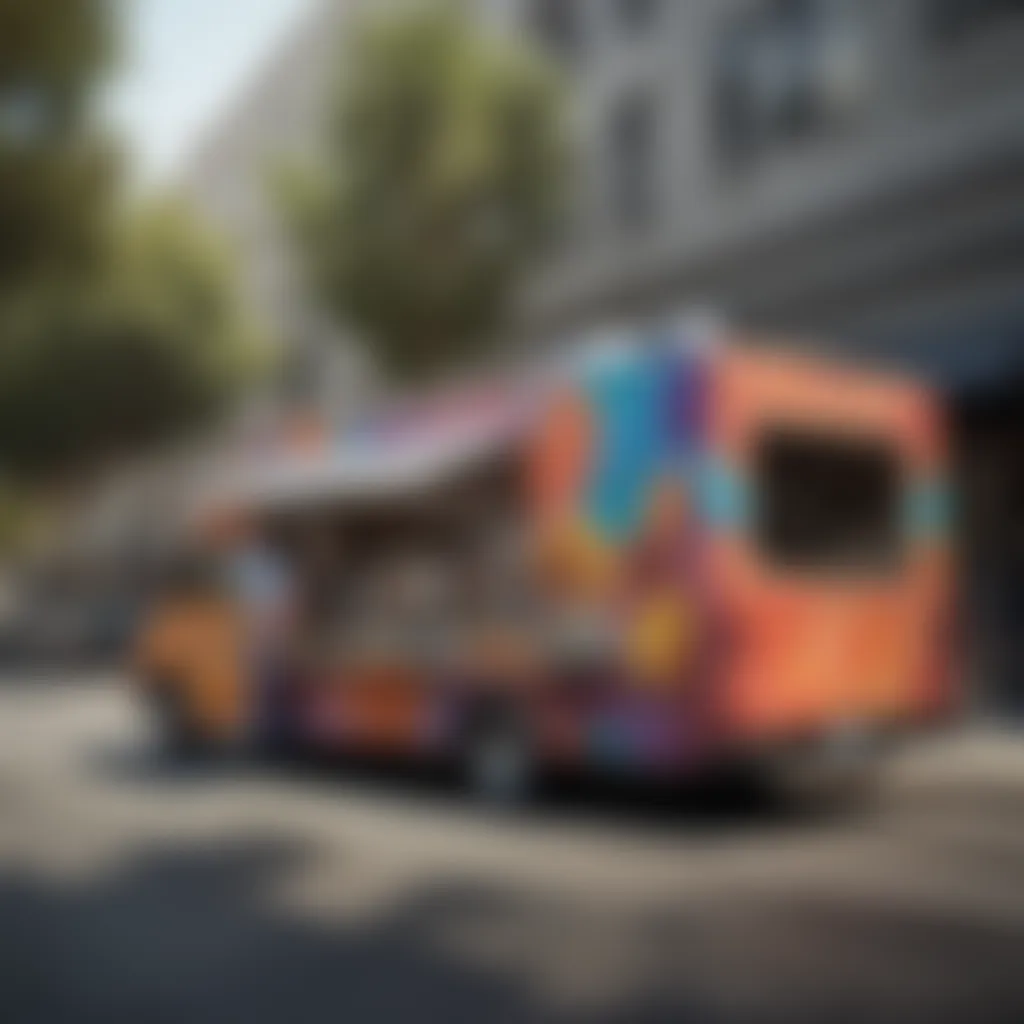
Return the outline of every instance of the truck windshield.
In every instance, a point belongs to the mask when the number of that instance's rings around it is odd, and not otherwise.
[[[836,434],[818,434],[800,429],[787,428],[768,431],[760,442],[756,458],[756,535],[761,550],[774,565],[805,570],[835,570],[869,573],[895,570],[902,552],[903,534],[901,466],[895,449],[883,441],[858,439]]]

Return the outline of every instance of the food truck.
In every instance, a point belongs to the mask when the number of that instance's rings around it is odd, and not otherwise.
[[[289,556],[294,578],[318,595],[298,614],[287,662],[271,697],[252,677],[244,619],[218,573],[196,574],[155,610],[138,644],[135,673],[173,738],[190,746],[239,745],[268,716],[289,745],[305,750],[449,761],[485,796],[518,800],[541,771],[560,768],[672,779],[715,766],[745,763],[788,785],[862,779],[894,738],[948,717],[957,707],[946,439],[941,411],[933,395],[911,383],[789,354],[751,338],[669,339],[649,343],[607,345],[549,371],[402,401],[340,431],[312,428],[236,467],[210,506],[245,518]]]

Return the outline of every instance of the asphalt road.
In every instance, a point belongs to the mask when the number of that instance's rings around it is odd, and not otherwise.
[[[832,821],[791,820],[757,807],[596,789],[557,794],[517,819],[493,820],[443,786],[424,786],[411,777],[238,767],[172,771],[152,761],[137,712],[114,680],[0,685],[0,1022],[194,1022],[623,1020],[724,1021],[1024,1021],[1024,740],[974,731],[921,745],[901,760],[880,803]]]

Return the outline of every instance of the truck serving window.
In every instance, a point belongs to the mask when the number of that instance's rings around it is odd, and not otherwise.
[[[777,429],[766,434],[759,446],[756,463],[756,529],[759,546],[774,564],[791,568],[815,570],[882,571],[895,567],[900,556],[903,538],[900,464],[895,451],[885,443],[791,429]]]

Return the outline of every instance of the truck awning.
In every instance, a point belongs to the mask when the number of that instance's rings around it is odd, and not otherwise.
[[[368,503],[420,494],[449,483],[513,448],[524,436],[533,418],[538,396],[536,389],[509,385],[468,390],[394,408],[382,414],[352,424],[332,436],[328,431],[321,445],[305,445],[301,451],[274,450],[254,453],[229,469],[212,492],[209,505],[272,511],[326,503]]]

